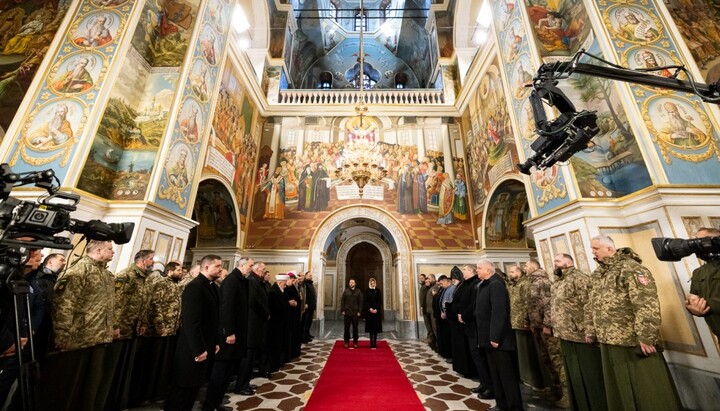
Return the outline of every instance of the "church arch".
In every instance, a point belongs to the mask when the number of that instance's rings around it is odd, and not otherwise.
[[[525,248],[527,245],[525,241],[525,232],[523,227],[521,241],[516,238],[519,234],[512,230],[513,239],[506,238],[509,234],[510,228],[508,225],[510,220],[517,211],[513,206],[512,201],[524,202],[524,213],[528,213],[529,204],[524,181],[516,176],[506,176],[495,183],[491,188],[488,194],[484,209],[480,235],[482,240],[482,248]],[[510,244],[518,241],[518,245]]]
[[[226,243],[222,244],[214,244],[210,246],[228,246],[237,247],[240,240],[240,218],[237,198],[233,189],[225,180],[211,174],[202,176],[198,185],[193,204],[193,213],[196,219],[200,224],[192,229],[197,232],[195,246],[207,246],[207,244],[200,244],[200,237],[199,233],[201,229],[202,222],[199,214],[198,201],[203,201],[203,189],[207,190],[208,187],[212,187],[213,196],[215,191],[220,191],[222,197],[223,196],[231,209],[231,215],[234,220],[234,231],[231,238],[228,232],[228,238],[234,239],[231,244]],[[208,198],[204,198],[212,203],[213,197]],[[188,247],[194,246],[188,240]]]
[[[336,228],[347,221],[360,219],[371,220],[385,228],[391,236],[397,247],[397,252],[392,256],[391,279],[385,282],[385,289],[391,280],[397,296],[392,298],[393,306],[396,311],[396,321],[403,322],[400,326],[400,333],[415,334],[415,304],[416,297],[413,292],[412,251],[411,243],[406,231],[396,219],[388,212],[378,207],[366,205],[351,205],[336,210],[323,220],[315,231],[310,243],[308,264],[317,281],[318,297],[318,318],[323,322],[324,314],[320,307],[325,307],[325,298],[324,286],[327,262],[327,256],[324,248]],[[358,236],[357,242],[368,241],[366,237]],[[333,292],[326,297],[330,299]]]

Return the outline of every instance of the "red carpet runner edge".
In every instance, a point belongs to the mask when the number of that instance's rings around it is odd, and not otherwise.
[[[339,340],[335,344],[310,398],[305,407],[306,411],[344,410],[351,411],[379,411],[384,410],[421,411],[425,409],[386,341],[378,341],[376,350],[369,349],[369,341],[360,341],[357,349],[344,348],[344,342]]]

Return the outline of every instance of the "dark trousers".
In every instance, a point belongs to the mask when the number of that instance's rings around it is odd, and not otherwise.
[[[310,329],[312,326],[314,314],[315,310],[310,308],[309,308],[304,311],[302,318],[302,340],[308,340],[312,337],[310,333]]]
[[[235,393],[238,393],[244,390],[249,389],[249,385],[252,378],[253,365],[258,352],[258,348],[248,348],[246,357],[241,360],[238,371],[237,381],[235,387]]]
[[[468,344],[470,348],[470,354],[476,369],[480,383],[485,389],[493,390],[494,382],[491,376],[487,355],[484,349],[478,348],[477,336],[468,336]]]
[[[111,380],[107,375],[112,375],[112,370],[109,370],[110,362],[106,353],[106,343],[76,350],[58,353],[48,357],[40,380],[37,407],[38,411],[97,411],[103,409]]]
[[[108,352],[111,362],[110,368],[112,381],[105,406],[105,411],[113,411],[125,409],[127,406],[130,388],[130,378],[132,374],[137,340],[135,338],[124,340],[116,340],[108,347]]]
[[[200,388],[199,386],[193,387],[185,387],[171,386],[170,392],[166,401],[165,402],[164,411],[191,411]]]
[[[487,356],[491,374],[497,406],[502,410],[515,411],[523,411],[521,394],[519,385],[520,383],[516,352],[514,351],[506,351],[490,348],[484,350]]]
[[[211,376],[207,387],[205,399],[203,405],[203,410],[214,410],[222,405],[222,401],[232,375],[238,368],[240,361],[218,361],[216,360],[213,365]]]
[[[358,327],[359,317],[356,315],[352,316],[348,315],[344,315],[344,342],[349,344],[350,336],[350,326],[352,323],[352,332],[353,342],[356,344],[358,341]]]
[[[375,333],[371,332],[370,334],[369,332],[370,344],[371,348],[376,348],[377,346],[377,334],[379,333]]]

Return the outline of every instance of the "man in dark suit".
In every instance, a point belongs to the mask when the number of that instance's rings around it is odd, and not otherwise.
[[[220,327],[218,335],[220,348],[215,360],[202,411],[230,411],[229,407],[222,406],[222,401],[231,376],[239,367],[241,361],[246,355],[247,346],[248,296],[248,281],[245,276],[249,274],[251,266],[248,259],[241,259],[235,268],[220,285]]]
[[[481,282],[478,287],[475,310],[478,344],[487,353],[496,401],[497,405],[490,410],[523,410],[519,385],[520,383],[517,361],[515,335],[510,324],[510,307],[509,298],[505,283],[501,277],[495,273],[495,265],[488,260],[481,260],[477,266],[477,275]]]
[[[219,296],[214,281],[219,278],[222,268],[222,258],[216,255],[206,255],[201,261],[201,273],[186,286],[182,295],[181,327],[178,333],[178,340],[172,368],[171,389],[165,404],[165,411],[190,411],[195,401],[198,391],[209,375],[212,368],[214,357],[218,350],[217,339],[219,320]]]
[[[478,348],[477,330],[475,324],[475,307],[477,291],[477,286],[479,279],[476,274],[475,268],[469,265],[465,265],[462,269],[464,280],[462,284],[457,288],[454,298],[454,309],[457,313],[458,322],[464,327],[464,331],[472,360],[480,382],[478,386],[470,391],[477,394],[482,399],[494,399],[493,384],[490,374],[485,351]]]
[[[265,271],[265,263],[259,262],[252,265],[252,271],[248,276],[248,305],[247,340],[247,355],[242,359],[235,389],[235,393],[243,395],[253,395],[254,391],[251,386],[252,370],[255,359],[262,348],[264,344],[265,326],[270,317],[268,294],[263,283]],[[269,373],[266,372],[264,377],[270,377]]]

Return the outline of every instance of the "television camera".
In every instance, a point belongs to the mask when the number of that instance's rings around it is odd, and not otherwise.
[[[565,79],[574,73],[696,94],[704,101],[716,104],[720,103],[720,82],[709,85],[694,82],[691,75],[684,66],[670,66],[636,69],[630,69],[619,66],[581,50],[570,61],[542,64],[536,73],[530,86],[534,89],[529,97],[538,137],[530,146],[534,153],[523,163],[517,165],[520,172],[530,175],[532,169],[543,170],[560,161],[567,161],[576,153],[587,148],[591,140],[599,131],[596,112],[585,110],[578,112],[573,104],[557,85],[559,80]],[[552,120],[547,119],[544,104],[556,107],[560,112],[559,116]],[[580,58],[584,55],[603,62],[606,66],[581,63]],[[671,77],[663,77],[651,73],[662,69],[675,70]],[[682,71],[689,80],[680,80],[675,77]]]
[[[658,259],[662,261],[679,261],[683,258],[692,254],[696,254],[698,258],[707,261],[717,260],[720,259],[720,236],[705,237],[690,239],[664,238],[655,238],[651,239],[654,251]]]

